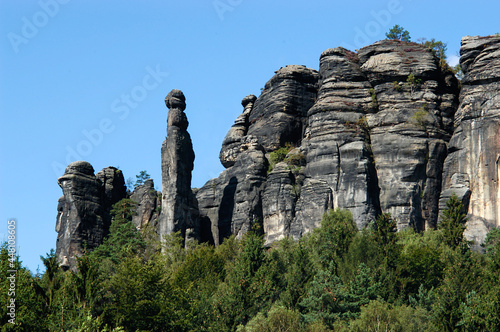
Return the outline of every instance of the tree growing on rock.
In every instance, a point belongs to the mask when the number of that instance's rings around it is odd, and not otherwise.
[[[134,185],[134,189],[135,188],[140,185],[143,185],[146,180],[150,178],[150,175],[146,172],[148,171],[143,170],[137,175],[136,176],[136,181]]]
[[[391,39],[409,42],[412,40],[408,31],[402,27],[396,24],[389,31],[386,35],[387,39]]]

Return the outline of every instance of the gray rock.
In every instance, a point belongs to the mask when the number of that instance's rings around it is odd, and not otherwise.
[[[274,242],[290,235],[290,228],[295,215],[295,207],[297,198],[299,194],[300,185],[296,183],[296,179],[289,166],[284,162],[280,162],[274,166],[273,170],[268,175],[264,191],[262,196],[263,214],[263,224],[266,241],[264,245],[268,245]]]
[[[147,179],[143,184],[136,187],[130,197],[134,201],[137,203],[136,214],[132,217],[132,221],[138,230],[145,229],[149,225],[156,229],[161,205],[161,192],[157,192],[154,187],[154,183],[152,179]]]
[[[176,232],[180,232],[184,239],[187,233],[191,236],[196,236],[196,226],[191,215],[192,196],[191,187],[191,173],[193,169],[195,156],[193,151],[191,139],[189,134],[186,130],[188,125],[187,116],[183,113],[186,106],[184,94],[179,90],[172,90],[165,99],[166,105],[169,109],[167,123],[167,136],[162,145],[161,151],[162,159],[162,195],[161,212],[159,218],[159,233],[161,240],[164,235]]]
[[[244,108],[243,113],[236,119],[233,126],[231,127],[223,141],[220,153],[219,158],[223,166],[227,168],[233,166],[238,156],[241,151],[241,147],[247,134],[249,123],[248,119],[253,107],[255,101],[257,97],[253,95],[248,95],[241,101]]]
[[[85,245],[87,250],[91,251],[101,244],[109,229],[109,224],[107,230],[105,227],[105,219],[104,215],[105,207],[103,203],[103,187],[101,182],[95,177],[93,168],[88,162],[82,161],[77,161],[68,165],[63,176],[57,180],[63,192],[63,196],[59,199],[56,229],[58,233],[56,248],[56,256],[59,262],[64,262],[65,268],[76,269],[76,258],[82,255]]]
[[[248,134],[257,137],[259,144],[263,146],[266,152],[275,150],[288,143],[298,146],[302,139],[308,109],[313,105],[316,97],[318,80],[318,72],[305,66],[289,65],[277,71],[275,75],[266,83],[263,92],[256,101],[249,117],[250,125],[248,130]]]
[[[127,191],[124,178],[122,171],[114,167],[110,166],[103,169],[96,174],[96,178],[100,183],[103,188],[103,198],[101,202],[103,206],[104,210],[103,216],[104,222],[105,236],[107,236],[108,231],[111,224],[112,219],[110,213],[113,205],[122,199],[127,197]]]
[[[243,151],[238,156],[233,166],[222,172],[220,176],[207,182],[196,194],[199,208],[200,228],[203,234],[201,238],[219,245],[226,238],[233,234],[239,239],[256,224],[262,226],[263,215],[262,210],[262,197],[268,164],[262,148],[252,136],[247,136],[242,146]],[[205,234],[206,230],[210,230],[210,234]]]
[[[305,176],[311,179],[318,180],[329,188],[332,198],[333,206],[350,210],[360,229],[366,226],[380,211],[378,200],[378,185],[370,142],[370,133],[366,120],[366,115],[376,111],[376,105],[373,101],[370,91],[372,87],[359,65],[359,60],[356,54],[342,48],[325,50],[322,54],[320,60],[320,86],[316,103],[308,112],[308,120],[307,135],[304,141],[307,152],[307,165],[305,171]],[[302,206],[302,214],[307,215],[314,214],[306,211],[318,208],[315,204]],[[326,211],[322,210],[316,218],[315,224],[320,221],[322,214]]]
[[[463,86],[460,95],[460,105],[455,118],[456,129],[449,144],[447,157],[445,162],[440,206],[442,210],[452,193],[456,194],[464,203],[467,208],[467,228],[464,234],[468,240],[474,240],[476,245],[483,242],[487,233],[491,228],[500,226],[500,202],[499,197],[500,187],[499,183],[500,163],[500,100],[500,38],[495,36],[486,37],[464,37],[462,41],[460,62],[465,75],[462,81]]]
[[[306,179],[303,186],[302,185],[300,196],[296,204],[295,217],[290,227],[290,236],[297,240],[306,233],[310,232],[314,229],[320,227],[322,218],[325,212],[334,208],[332,191],[327,183],[320,180],[310,179]]]
[[[371,148],[380,190],[380,208],[382,212],[390,212],[397,221],[399,229],[411,226],[419,230],[435,227],[438,214],[438,206],[436,198],[441,189],[440,185],[444,159],[446,155],[446,145],[451,135],[451,118],[456,108],[457,83],[451,72],[441,69],[436,58],[428,49],[418,44],[389,40],[385,40],[363,48],[359,53],[361,68],[365,73],[373,87],[372,94],[377,106],[377,111],[366,116],[370,134]],[[415,80],[410,81],[411,74]]]

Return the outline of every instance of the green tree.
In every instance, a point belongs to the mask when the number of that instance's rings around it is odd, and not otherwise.
[[[443,233],[444,237],[444,242],[453,249],[466,243],[464,242],[463,233],[465,229],[465,224],[467,220],[466,216],[463,212],[464,208],[462,203],[454,193],[446,203],[446,207],[443,211],[438,227]]]
[[[429,290],[438,287],[443,277],[444,262],[440,259],[442,252],[442,247],[439,243],[435,243],[431,233],[438,233],[431,230],[426,234],[416,233],[412,230],[406,230],[397,234],[406,233],[412,233],[400,235],[398,243],[402,245],[401,252],[396,262],[397,282],[401,298],[407,299],[408,297],[422,295],[425,290]]]
[[[12,262],[9,254],[7,242],[3,242],[0,246],[0,323],[1,331],[43,331],[47,329],[47,314],[48,310],[46,293],[40,286],[39,276],[33,274],[26,268],[22,266],[19,256],[15,256]],[[11,299],[15,299],[15,317],[10,316],[10,309],[6,306],[11,303]],[[15,324],[10,324],[8,320],[15,318]]]
[[[262,236],[252,231],[245,235],[242,241],[242,247],[233,264],[227,266],[228,270],[225,282],[219,285],[219,288],[212,298],[212,319],[211,326],[214,330],[221,331],[234,331],[240,324],[244,325],[267,304],[262,302],[256,295],[254,283],[258,282],[260,275],[258,271],[264,264],[266,260],[266,256],[263,246],[264,241]]]
[[[349,210],[343,210],[337,209],[335,210],[331,210],[323,215],[320,228],[314,230],[314,234],[310,239],[314,248],[319,261],[324,268],[328,267],[332,261],[335,262],[336,267],[348,250],[350,243],[358,231],[357,227],[353,220],[352,215]]]
[[[396,245],[397,239],[397,223],[392,217],[390,213],[383,213],[376,218],[373,224],[373,234],[375,240],[383,250],[384,254],[386,257],[390,256],[393,250]]]
[[[135,188],[140,185],[143,185],[146,180],[149,179],[150,179],[150,175],[144,170],[143,170],[137,175],[136,176],[136,181],[134,185],[134,189]]]
[[[361,313],[359,318],[351,322],[350,327],[350,331],[360,332],[371,331],[381,331],[421,332],[435,331],[434,326],[430,320],[430,316],[428,312],[421,308],[414,308],[403,305],[401,306],[392,306],[387,303],[379,301],[371,301],[368,305],[361,308]]]
[[[440,67],[443,68],[447,68],[447,64],[446,61],[447,57],[446,54],[447,48],[447,44],[437,40],[434,38],[430,39],[432,40],[426,40],[424,39],[421,44],[429,48],[439,60]]]
[[[253,318],[248,323],[246,326],[240,325],[237,330],[237,332],[269,332],[292,331],[301,331],[300,324],[300,314],[297,310],[288,309],[282,306],[277,305],[273,305],[267,314],[260,312]]]
[[[409,42],[411,41],[411,38],[409,32],[402,27],[398,25],[394,25],[389,31],[386,35],[387,39],[391,39]]]
[[[484,261],[481,255],[470,250],[464,251],[459,248],[457,248],[448,254],[446,267],[444,270],[444,277],[436,291],[436,299],[432,310],[436,326],[442,331],[455,331],[458,323],[464,318],[464,307],[461,308],[462,303],[466,303],[468,294],[472,292],[478,292],[480,287],[486,282],[483,271]],[[471,299],[469,306],[473,304],[476,299]]]
[[[94,250],[92,254],[96,257],[101,258],[109,258],[114,264],[118,263],[119,259],[127,254],[128,250],[135,255],[144,251],[146,244],[141,234],[132,223],[132,217],[136,212],[136,202],[128,198],[124,198],[113,205],[111,212],[113,218],[111,223],[109,236],[104,241],[104,243]]]
[[[311,323],[320,319],[327,327],[333,328],[335,321],[340,319],[347,320],[358,317],[361,307],[369,303],[370,300],[376,299],[379,294],[381,284],[375,280],[370,269],[363,264],[359,264],[355,278],[346,285],[342,282],[341,278],[334,274],[334,267],[332,262],[329,269],[319,271],[312,281],[307,294],[299,304],[303,309],[303,316],[306,323]]]
[[[109,294],[107,304],[103,315],[103,321],[113,326],[122,326],[129,331],[145,330],[152,331],[183,331],[185,326],[189,326],[189,322],[192,318],[187,312],[188,303],[186,298],[181,290],[173,286],[171,280],[167,278],[169,274],[163,263],[162,258],[160,253],[146,262],[136,256],[125,256],[116,267],[116,271],[109,279],[108,286],[105,291]]]
[[[282,255],[282,262],[287,268],[282,277],[285,284],[283,290],[279,294],[281,302],[288,308],[297,308],[300,300],[306,293],[306,286],[314,274],[314,266],[311,259],[309,248],[303,243],[305,242],[302,238],[298,243],[293,240],[294,239],[284,238],[274,250],[278,252]]]
[[[58,286],[59,278],[58,278],[60,270],[59,266],[59,262],[57,260],[54,249],[50,249],[52,250],[46,254],[46,257],[40,256],[42,262],[46,269],[41,281],[47,293],[48,306],[51,307],[55,291],[57,290]]]

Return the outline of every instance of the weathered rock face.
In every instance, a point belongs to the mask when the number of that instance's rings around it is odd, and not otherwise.
[[[422,45],[387,40],[362,48],[359,53],[361,68],[367,76],[372,87],[373,102],[377,104],[376,111],[366,116],[370,134],[370,139],[380,190],[380,207],[383,212],[390,212],[397,220],[399,229],[409,226],[419,229],[436,226],[438,211],[438,199],[441,188],[441,178],[443,163],[446,153],[446,144],[451,135],[451,120],[456,109],[457,81],[450,71],[442,70],[435,56]]]
[[[104,208],[103,214],[104,222],[104,228],[106,231],[106,235],[111,223],[111,215],[110,213],[113,205],[119,201],[127,196],[127,195],[124,177],[122,171],[114,167],[110,166],[103,169],[96,174],[96,178],[100,183],[103,189],[103,197],[101,201]]]
[[[222,148],[220,152],[219,158],[224,167],[228,168],[234,165],[237,157],[241,151],[241,146],[247,134],[249,125],[249,115],[253,108],[254,103],[257,98],[255,95],[249,95],[242,100],[242,105],[244,109],[243,113],[235,120],[234,124],[226,135],[222,144]]]
[[[385,40],[363,48],[357,54],[342,48],[329,49],[321,54],[319,72],[302,66],[288,66],[279,70],[267,83],[259,98],[249,95],[242,100],[243,111],[225,137],[219,157],[226,170],[199,189],[190,189],[194,157],[185,110],[185,98],[180,90],[172,90],[164,100],[169,109],[167,137],[162,146],[162,185],[161,212],[158,216],[160,203],[151,180],[136,189],[131,198],[140,204],[133,222],[140,229],[157,222],[159,235],[180,231],[186,240],[193,239],[218,244],[232,234],[240,237],[256,225],[264,228],[267,246],[286,236],[297,238],[319,226],[323,215],[330,208],[350,209],[359,228],[363,228],[381,212],[390,212],[400,228],[413,227],[418,230],[436,227],[439,213],[453,192],[463,200],[469,218],[466,236],[480,243],[491,227],[500,226],[500,95],[500,37],[485,37],[467,37],[462,40],[461,63],[465,75],[459,97],[458,81],[450,70],[442,67],[433,52],[419,44]],[[59,201],[57,226],[58,236],[57,256],[61,259],[66,256],[74,267],[74,257],[80,254],[83,242],[91,249],[100,244],[107,231],[110,206],[124,196],[123,176],[117,169],[109,167],[96,174],[87,162],[71,163],[59,181],[64,194]],[[288,145],[286,158],[276,161],[277,149]]]
[[[464,73],[463,86],[460,95],[460,105],[455,117],[455,124],[456,128],[448,147],[449,153],[445,162],[440,207],[444,209],[446,200],[454,193],[463,200],[467,208],[467,228],[464,234],[470,240],[474,240],[476,244],[482,243],[489,229],[500,226],[500,186],[499,182],[500,160],[500,38],[493,36],[487,37],[466,37],[462,39],[460,63]]]
[[[419,44],[385,40],[364,48],[357,54],[341,48],[327,50],[320,56],[320,72],[300,66],[288,66],[279,70],[268,83],[258,99],[246,97],[242,103],[245,109],[227,135],[220,154],[221,163],[228,168],[218,179],[209,181],[197,194],[201,216],[217,244],[228,234],[235,234],[235,221],[243,210],[227,213],[234,210],[233,200],[226,206],[224,190],[233,197],[237,191],[244,197],[248,192],[240,191],[241,176],[232,177],[227,174],[244,174],[249,164],[238,162],[248,137],[253,137],[269,159],[269,153],[288,143],[298,146],[305,163],[298,168],[288,163],[278,163],[266,177],[252,184],[252,207],[260,206],[267,244],[286,236],[297,238],[319,226],[323,213],[332,208],[350,209],[360,229],[364,227],[381,212],[390,212],[397,221],[399,229],[410,227],[423,229],[437,225],[443,166],[453,128],[453,118],[458,102],[458,83],[451,71],[441,69],[438,60],[431,51]],[[248,218],[249,210],[242,214]]]
[[[242,100],[244,111],[236,120],[234,124],[225,137],[220,154],[221,163],[227,168],[233,166],[247,135],[253,136],[267,153],[287,144],[300,145],[307,116],[307,111],[314,103],[317,91],[318,75],[317,71],[303,66],[291,65],[280,69],[265,85],[261,95],[258,99],[253,95],[249,95]]]
[[[318,226],[323,213],[328,209],[337,207],[350,209],[359,227],[363,227],[379,213],[377,178],[370,143],[370,136],[366,115],[377,111],[377,105],[373,101],[370,93],[371,85],[361,68],[356,54],[341,48],[324,51],[320,59],[320,86],[316,103],[308,110],[308,126],[304,144],[307,156],[305,191],[299,200],[300,211],[295,222],[306,232]],[[313,195],[320,204],[312,202],[309,195]],[[300,236],[301,232],[293,236]]]
[[[59,199],[56,229],[58,233],[56,248],[56,258],[63,263],[65,268],[75,268],[76,264],[75,258],[82,255],[84,246],[90,251],[99,246],[108,233],[111,220],[109,213],[112,205],[126,196],[123,174],[119,170],[113,167],[106,167],[95,176],[93,167],[87,162],[81,160],[68,165],[63,176],[57,180],[63,191],[63,196]]]
[[[314,104],[317,92],[318,75],[317,71],[303,66],[289,65],[277,71],[275,75],[266,83],[261,95],[255,102],[254,106],[249,116],[250,126],[248,130],[248,135],[252,135],[258,139],[259,144],[263,146],[266,152],[275,150],[287,143],[295,145],[300,145],[308,109]]]
[[[291,220],[294,215],[293,209],[284,214],[276,210],[285,205],[294,205],[296,198],[289,195],[289,187],[286,183],[280,184],[283,174],[271,175],[277,183],[269,184],[266,195],[264,192],[268,162],[265,154],[289,143],[295,145],[299,145],[303,137],[307,116],[307,111],[314,103],[317,93],[318,75],[317,71],[301,66],[292,65],[281,68],[267,83],[258,100],[253,94],[245,97],[242,102],[244,110],[225,137],[220,154],[221,163],[228,169],[217,178],[210,181],[196,193],[200,215],[200,226],[203,235],[209,230],[210,236],[202,236],[202,240],[212,241],[217,244],[233,233],[240,237],[256,223],[269,232],[270,239],[273,238],[271,224],[275,223],[288,234]],[[277,205],[271,200],[276,195],[285,200]],[[264,201],[270,204],[263,212],[263,195],[268,196]],[[285,233],[275,232],[278,238],[283,237]],[[289,184],[293,189],[296,185],[294,180]],[[279,193],[280,188],[288,192]]]
[[[129,198],[137,203],[137,213],[132,218],[132,223],[140,230],[144,229],[146,226],[150,225],[156,229],[160,212],[161,202],[161,193],[156,191],[154,187],[154,183],[152,179],[148,179],[141,185],[137,186]]]
[[[196,237],[197,229],[197,225],[191,216],[190,209],[192,203],[191,180],[191,174],[194,164],[194,154],[191,139],[189,134],[186,130],[188,126],[188,121],[184,111],[186,106],[185,101],[185,97],[182,91],[173,89],[165,99],[166,105],[169,109],[167,123],[167,136],[162,145],[161,151],[162,157],[162,199],[161,212],[159,218],[159,233],[161,238],[166,234],[180,231],[184,238],[188,233]]]
[[[200,216],[200,228],[202,232],[202,240],[220,244],[224,239],[233,234],[239,238],[251,228],[253,224],[262,224],[263,217],[262,210],[262,200],[261,196],[266,178],[266,172],[268,164],[262,148],[252,136],[247,136],[245,141],[241,147],[243,151],[239,153],[234,165],[226,170],[216,179],[212,179],[196,192]]]

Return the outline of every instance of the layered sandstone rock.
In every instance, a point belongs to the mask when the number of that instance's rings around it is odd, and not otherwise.
[[[487,37],[466,37],[462,39],[460,63],[464,73],[460,98],[460,105],[455,117],[455,131],[448,147],[449,153],[446,159],[443,176],[443,190],[441,194],[440,207],[444,209],[446,200],[454,193],[463,201],[466,207],[468,220],[465,235],[469,240],[474,240],[476,245],[482,243],[487,233],[491,228],[500,226],[500,186],[499,182],[500,160],[500,37],[495,36]]]
[[[156,230],[161,204],[161,192],[157,192],[154,187],[154,183],[152,179],[147,179],[143,184],[136,187],[130,197],[130,198],[137,203],[136,214],[132,217],[132,221],[138,230],[142,230],[150,224]]]
[[[84,248],[90,252],[101,244],[108,233],[111,220],[110,212],[112,205],[126,196],[123,173],[114,167],[107,167],[94,176],[94,168],[86,161],[78,161],[70,164],[66,169],[64,175],[59,178],[58,182],[63,192],[63,196],[59,200],[56,227],[58,234],[56,246],[56,256],[65,268],[76,269],[76,257],[82,256]]]
[[[166,105],[169,109],[167,121],[167,136],[162,145],[161,151],[162,159],[162,197],[161,212],[159,218],[159,237],[179,231],[184,239],[186,234],[191,235],[197,231],[197,223],[191,216],[190,206],[192,201],[191,180],[191,173],[193,169],[195,157],[190,136],[187,131],[188,121],[184,111],[186,107],[185,97],[182,91],[174,89],[169,93],[165,99]]]

